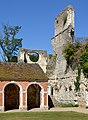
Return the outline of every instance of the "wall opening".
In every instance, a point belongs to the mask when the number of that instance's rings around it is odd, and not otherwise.
[[[63,20],[63,27],[64,27],[67,21],[67,15],[66,15]]]
[[[33,108],[40,108],[40,95],[41,87],[37,84],[33,84],[29,86],[27,90],[27,104],[28,110],[32,109]]]
[[[27,55],[29,55],[29,59],[33,62],[38,62],[39,58],[39,54],[35,52],[31,52]]]
[[[71,33],[72,40],[74,40],[74,30],[72,28]]]
[[[16,84],[10,83],[12,84],[9,84],[5,87],[4,92],[4,103],[5,111],[9,110],[18,109],[19,109],[19,95],[20,89]]]

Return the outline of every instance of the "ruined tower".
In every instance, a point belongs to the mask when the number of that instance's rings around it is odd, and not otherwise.
[[[49,88],[49,94],[51,99],[52,99],[54,106],[57,106],[59,102],[60,103],[73,103],[74,105],[75,93],[74,95],[75,91],[74,93],[75,86],[74,85],[75,75],[71,69],[69,67],[69,69],[66,74],[66,69],[67,63],[65,58],[63,54],[63,51],[67,42],[71,42],[71,44],[74,40],[74,8],[71,6],[69,6],[65,8],[60,14],[56,16],[54,24],[55,29],[54,31],[54,35],[52,39],[52,44],[53,52],[52,57],[50,58],[48,66],[51,68],[53,68],[52,72],[51,69],[46,71],[50,71],[46,73],[52,73],[48,76],[49,78],[49,82],[48,80]],[[50,59],[52,58],[56,58],[54,59]]]
[[[56,64],[55,73],[54,73],[56,77],[59,77],[60,75],[60,78],[62,74],[62,77],[66,69],[66,61],[64,57],[63,56],[63,49],[65,45],[68,41],[71,42],[73,42],[74,34],[74,10],[72,6],[69,6],[63,10],[60,14],[56,16],[54,25],[55,27],[54,37],[52,39],[52,45],[53,51],[53,55],[56,55]]]

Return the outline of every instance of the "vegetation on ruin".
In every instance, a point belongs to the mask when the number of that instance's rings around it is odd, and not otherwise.
[[[73,70],[79,65],[81,56],[84,51],[84,45],[83,45],[80,43],[75,43],[75,44],[68,42],[65,46],[64,50],[63,51],[64,57],[66,58],[67,64],[67,68],[71,67]]]
[[[22,112],[14,113],[10,112],[12,113],[0,113],[0,120],[88,120],[88,114],[79,113],[75,112]]]
[[[88,42],[85,46],[84,52],[82,54],[80,59],[80,63],[82,67],[83,71],[84,74],[87,79],[88,77]]]
[[[66,58],[67,64],[66,73],[68,69],[70,66],[73,70],[78,69],[78,74],[76,78],[76,80],[74,84],[75,84],[75,90],[78,91],[80,87],[79,88],[80,84],[80,75],[82,70],[86,79],[87,77],[88,79],[88,42],[84,43],[75,43],[75,44],[68,42],[65,47],[63,51],[64,57]]]
[[[59,107],[65,107],[63,108],[68,107],[78,107],[80,105],[76,104],[68,103],[69,104],[61,103],[60,102]]]
[[[77,75],[76,80],[75,82],[74,80],[75,90],[78,91],[80,90],[80,80],[81,70],[81,66],[79,64],[78,69],[77,73],[78,71]]]
[[[17,38],[16,36],[19,31],[21,28],[20,26],[13,26],[3,25],[3,31],[0,36],[0,46],[2,50],[2,52],[0,53],[2,57],[3,62],[4,61],[13,62],[15,61],[16,63],[17,59],[17,55],[19,50],[22,46],[22,38]]]

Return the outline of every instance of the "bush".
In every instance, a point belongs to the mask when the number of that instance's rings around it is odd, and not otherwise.
[[[65,104],[66,103],[62,103],[61,102],[60,107],[78,107],[80,105],[76,104],[76,105],[71,103]]]

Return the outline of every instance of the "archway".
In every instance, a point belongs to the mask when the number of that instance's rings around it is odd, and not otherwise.
[[[27,92],[27,102],[28,110],[32,109],[33,108],[39,108],[40,106],[40,95],[41,87],[37,84],[32,84],[28,87]]]
[[[20,89],[16,84],[12,83],[10,84],[9,84],[5,87],[4,92],[4,103],[5,111],[9,110],[18,109],[19,109],[19,93]]]

